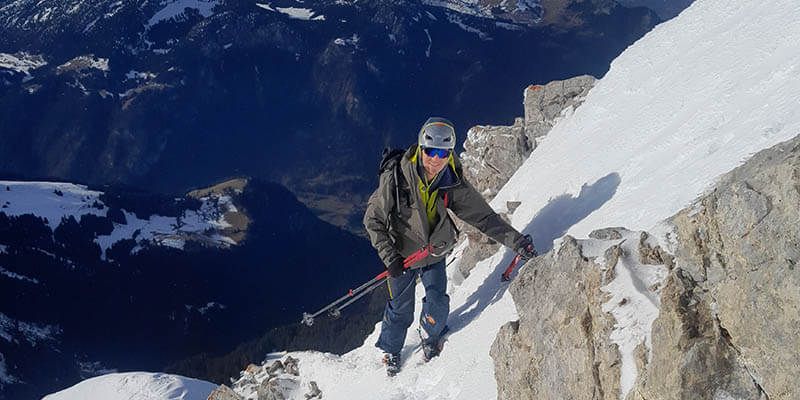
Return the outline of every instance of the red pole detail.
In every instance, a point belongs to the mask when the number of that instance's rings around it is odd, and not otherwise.
[[[348,293],[348,295],[352,297],[353,295],[353,291],[351,288]]]
[[[510,276],[513,271],[517,265],[521,257],[520,255],[516,255],[509,265],[503,273],[501,278],[504,282],[510,280]]]

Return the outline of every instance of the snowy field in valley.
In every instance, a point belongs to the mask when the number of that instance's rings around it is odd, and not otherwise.
[[[110,234],[98,236],[95,241],[101,248],[103,256],[110,247],[121,240],[135,238],[141,246],[147,243],[178,248],[184,248],[186,236],[195,235],[208,236],[208,241],[223,246],[234,244],[233,240],[215,232],[231,226],[225,219],[224,213],[237,211],[229,196],[201,198],[202,204],[199,210],[187,210],[177,217],[152,215],[145,219],[138,218],[134,213],[122,210],[126,223],[114,223],[114,229]],[[102,192],[90,190],[85,186],[68,183],[42,182],[0,181],[0,212],[10,216],[30,214],[46,219],[48,226],[54,231],[64,218],[74,217],[78,222],[83,215],[107,216],[108,208],[100,199]],[[141,248],[137,247],[134,252]]]
[[[533,235],[539,250],[551,250],[554,241],[567,233],[584,238],[590,231],[607,226],[624,226],[633,230],[660,230],[662,221],[688,205],[712,185],[717,177],[741,164],[754,153],[800,134],[800,78],[800,55],[796,44],[800,39],[800,4],[795,0],[703,0],[695,3],[678,17],[655,28],[614,61],[609,72],[589,94],[583,105],[558,124],[491,203],[497,210],[504,211],[507,200],[523,202],[511,217],[514,227]],[[505,249],[479,264],[466,280],[450,276],[451,313],[448,322],[452,332],[440,357],[423,364],[414,324],[402,353],[403,369],[395,378],[387,378],[375,345],[378,329],[367,338],[364,346],[342,356],[310,352],[290,353],[300,360],[301,383],[293,398],[303,399],[310,381],[316,381],[326,399],[358,400],[389,399],[495,399],[497,390],[489,349],[501,325],[517,318],[515,307],[499,275],[513,256]],[[646,293],[642,293],[638,331],[615,330],[619,343],[644,341],[657,310],[647,305]],[[617,268],[629,268],[605,287],[612,295],[632,288],[632,284],[617,280],[635,278],[636,266],[620,263]],[[635,366],[623,356],[623,378],[628,382],[636,377]],[[422,286],[417,288],[417,312],[422,294]],[[457,259],[449,269],[455,275]],[[616,318],[627,318],[611,309]],[[58,399],[90,398],[65,396]]]

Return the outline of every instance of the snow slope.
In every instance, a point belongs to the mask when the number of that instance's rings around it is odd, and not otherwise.
[[[70,400],[81,399],[128,400],[206,400],[210,393],[215,389],[216,385],[206,382],[174,375],[156,374],[138,372],[136,373],[126,373],[110,374],[89,379],[61,392],[45,396],[42,400]]]
[[[515,200],[523,202],[511,217],[514,227],[534,235],[539,250],[551,250],[554,240],[568,233],[581,238],[596,228],[615,226],[651,230],[711,187],[717,177],[737,166],[754,153],[800,134],[800,108],[795,100],[800,96],[800,55],[795,44],[800,40],[800,4],[795,0],[706,0],[697,2],[674,19],[657,27],[614,61],[608,74],[600,81],[577,112],[559,122],[491,203],[498,210],[503,210],[507,201]],[[342,356],[309,352],[290,353],[300,359],[301,388],[307,388],[309,381],[316,381],[327,399],[495,399],[496,385],[489,349],[501,325],[517,318],[515,307],[498,277],[512,257],[506,249],[481,262],[463,282],[454,275],[450,280],[451,313],[448,322],[452,331],[442,356],[423,364],[413,325],[403,351],[403,371],[392,379],[387,378],[379,361],[380,353],[374,346],[378,329],[367,338],[364,346]],[[614,339],[622,343],[635,339],[640,333],[618,330]],[[622,362],[627,386],[636,376],[635,364]],[[616,291],[629,289],[631,284],[615,280],[605,287],[614,296]],[[644,308],[640,321],[651,321],[658,309]],[[423,292],[417,287],[417,311]],[[297,390],[293,397],[303,399],[303,391]],[[456,275],[456,261],[449,270]]]

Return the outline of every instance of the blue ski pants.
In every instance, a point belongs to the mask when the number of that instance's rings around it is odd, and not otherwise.
[[[447,286],[446,265],[444,260],[434,264],[418,269],[407,272],[396,278],[391,277],[387,279],[390,299],[387,303],[382,321],[381,332],[376,346],[385,352],[395,354],[400,353],[406,338],[407,332],[413,321],[416,279],[418,275],[425,289],[420,320],[420,324],[426,334],[426,341],[437,342],[442,331],[446,325],[446,321],[449,313],[449,297],[446,292]]]

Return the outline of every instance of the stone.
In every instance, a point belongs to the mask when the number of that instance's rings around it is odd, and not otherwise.
[[[610,227],[608,228],[604,228],[592,231],[588,236],[590,238],[604,240],[621,240],[623,236],[620,232],[626,229],[619,227]]]
[[[531,85],[524,90],[524,130],[529,141],[535,145],[537,138],[545,136],[557,122],[573,112],[579,106],[583,103],[589,91],[596,83],[596,79],[588,74],[561,81],[553,81],[545,85]]]
[[[800,399],[796,378],[800,373],[800,338],[797,334],[800,322],[800,272],[794,267],[800,260],[800,141],[800,136],[758,153],[740,167],[723,176],[712,192],[699,199],[695,207],[680,212],[671,220],[676,228],[678,243],[675,264],[706,294],[700,299],[708,304],[708,313],[713,316],[720,335],[734,356],[741,361],[750,379],[764,396],[773,399]],[[720,388],[737,398],[729,389]]]
[[[473,185],[488,200],[492,199],[530,154],[533,148],[525,134],[522,120],[517,118],[513,126],[475,126],[468,131],[464,146],[465,151],[460,154],[465,179]]]
[[[283,362],[284,371],[288,374],[299,376],[299,360],[288,355]]]
[[[598,265],[581,253],[581,247],[575,239],[567,235],[553,257],[537,257],[529,262],[512,283],[509,289],[516,304],[520,319],[506,324],[501,328],[490,351],[495,367],[499,399],[619,399],[620,357],[615,345],[608,338],[614,326],[614,318],[601,309],[606,297],[600,289],[602,285],[602,272]]]
[[[316,398],[321,399],[322,397],[322,392],[315,381],[311,381],[310,383],[309,381],[310,392],[304,395],[306,399],[311,399]]]
[[[221,385],[216,389],[208,396],[207,400],[244,400],[244,398],[235,392],[230,388],[224,385]]]

